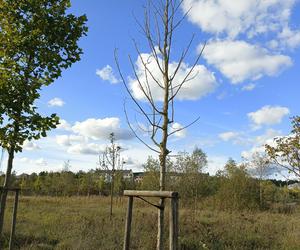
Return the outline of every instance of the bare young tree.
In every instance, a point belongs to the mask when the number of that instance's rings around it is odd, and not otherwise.
[[[115,137],[114,133],[110,133],[110,146],[107,146],[104,152],[100,155],[99,156],[99,164],[103,171],[104,170],[109,177],[110,185],[110,218],[112,218],[113,212],[113,203],[115,175],[117,169],[120,169],[120,165],[121,167],[123,163],[123,161],[120,156],[121,147],[115,143]]]
[[[186,47],[179,57],[175,68],[170,66],[175,56],[173,45],[174,37],[175,32],[185,18],[188,13],[181,15],[180,12],[183,0],[164,0],[159,1],[149,0],[144,12],[144,23],[137,22],[146,40],[150,53],[146,54],[142,53],[136,41],[133,41],[142,71],[138,70],[131,56],[129,54],[129,61],[132,67],[136,83],[143,98],[138,98],[133,92],[121,70],[117,55],[115,52],[115,59],[120,77],[131,99],[137,108],[137,114],[140,114],[143,120],[142,124],[147,123],[147,126],[140,126],[140,123],[136,117],[137,128],[130,120],[125,104],[124,108],[127,121],[131,129],[137,138],[150,149],[159,154],[160,172],[159,190],[164,192],[166,185],[166,164],[167,158],[170,153],[168,146],[168,138],[172,135],[195,123],[198,119],[187,125],[176,129],[172,128],[172,124],[174,124],[175,114],[174,102],[176,97],[183,87],[198,74],[195,69],[205,46],[204,46],[185,75],[179,78],[178,75],[184,64],[193,43],[194,36],[192,36]],[[164,234],[163,230],[164,224],[164,215],[165,201],[162,197],[159,202],[158,219],[157,250],[164,249],[163,244]],[[152,144],[148,143],[141,137],[139,132],[148,133],[152,141]]]

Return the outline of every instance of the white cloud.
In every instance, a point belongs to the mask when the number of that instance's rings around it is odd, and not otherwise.
[[[244,91],[251,91],[255,89],[256,85],[252,83],[249,84],[242,87],[243,92]]]
[[[30,141],[26,140],[25,142],[24,140],[23,146],[22,146],[24,150],[31,151],[36,150],[41,148],[37,145],[37,144],[32,141]]]
[[[265,133],[266,134],[261,135],[256,137],[254,141],[256,145],[263,145],[271,141],[273,141],[274,138],[281,135],[281,132],[277,130],[271,129],[267,129]]]
[[[57,128],[62,130],[71,131],[72,129],[71,130],[71,125],[65,120],[64,119],[60,119],[59,121],[59,125],[57,125]]]
[[[119,83],[121,81],[117,79],[113,72],[112,66],[108,65],[106,66],[101,69],[97,69],[96,71],[96,75],[97,75],[103,80],[108,81],[113,84]]]
[[[52,99],[48,102],[48,106],[51,107],[60,107],[64,106],[65,102],[60,98],[56,97]]]
[[[180,100],[195,100],[200,98],[214,91],[217,85],[216,80],[213,73],[208,70],[205,66],[201,65],[196,65],[192,74],[190,75],[189,80],[183,86],[180,90],[176,98]],[[150,87],[152,96],[154,100],[163,101],[163,90],[159,87],[155,81],[149,73],[145,73],[145,68],[143,62],[147,64],[147,67],[153,76],[163,85],[163,77],[155,60],[150,54],[144,53],[137,59],[136,64],[136,71],[142,85],[146,90],[147,94]],[[184,79],[188,73],[191,69],[191,67],[183,62],[173,81],[173,86],[179,85]],[[130,78],[130,87],[135,97],[140,100],[145,100],[146,98],[140,87],[138,80]],[[178,64],[177,62],[171,62],[169,65],[169,75],[172,76]],[[147,85],[147,80],[148,78],[149,89]]]
[[[99,119],[91,118],[86,120],[82,122],[76,122],[74,126],[72,128],[73,132],[83,136],[94,140],[103,139],[107,140],[108,139],[110,134],[114,133],[116,139],[119,140],[128,140],[133,138],[133,134],[128,130],[126,129],[122,129],[120,126],[120,119],[116,117],[111,117],[109,118]]]
[[[250,144],[248,143],[251,143],[249,139],[244,133],[240,132],[228,131],[229,132],[220,133],[219,136],[220,139],[226,142],[230,142],[229,141],[236,145],[240,145],[245,146]]]
[[[300,30],[292,30],[288,27],[286,27],[279,33],[278,38],[279,38],[282,45],[289,48],[293,49],[299,46],[300,44]]]
[[[29,158],[25,157],[24,157],[17,159],[19,162],[24,163],[30,163],[31,162]]]
[[[172,132],[170,133],[175,132],[174,134],[174,136],[176,136],[178,138],[185,138],[187,133],[186,129],[184,129],[182,128],[184,127],[180,124],[175,122],[175,124],[174,122],[170,128],[170,132]],[[180,130],[181,131],[174,132],[177,130]],[[181,130],[179,129],[181,129],[183,130]]]
[[[220,133],[219,136],[219,138],[223,139],[222,140],[227,142],[228,141],[235,139],[239,137],[239,133],[231,131],[227,131],[229,132]]]
[[[247,114],[249,118],[254,124],[255,125],[259,127],[263,125],[270,125],[277,124],[281,122],[284,116],[288,115],[290,112],[288,108],[287,107],[275,106],[271,106],[267,105],[256,111]]]
[[[35,160],[35,164],[39,166],[47,166],[48,165],[47,161],[43,158],[38,158],[40,159]]]
[[[56,143],[62,146],[71,146],[73,143],[84,142],[88,141],[82,136],[78,135],[57,135],[56,138]]]
[[[206,168],[207,172],[211,175],[215,175],[216,174],[218,170],[224,170],[224,167],[227,161],[228,161],[228,157],[224,156],[208,155],[208,164]]]
[[[76,154],[93,155],[99,155],[99,153],[104,152],[105,148],[105,145],[101,145],[93,143],[88,143],[90,144],[76,144],[69,147],[67,151],[69,153]]]
[[[245,0],[241,1],[225,0],[183,0],[183,10],[187,11],[191,8],[188,15],[188,19],[200,27],[204,31],[218,35],[223,34],[229,37],[234,38],[241,34],[246,34],[250,37],[259,34],[270,32],[278,32],[284,27],[288,25],[292,9],[296,1],[294,0]]]
[[[267,50],[257,45],[253,45],[241,40],[233,41],[225,40],[227,41],[210,41],[204,50],[204,57],[209,64],[213,65],[234,84],[242,82],[246,80],[256,80],[266,75],[270,76],[274,76],[276,75],[286,68],[292,65],[292,61],[290,57],[278,54],[272,54]],[[202,47],[200,45],[198,49]]]
[[[275,138],[281,135],[281,132],[273,129],[267,129],[265,133],[261,135],[257,136],[253,139],[253,145],[251,149],[250,150],[246,150],[241,152],[241,156],[246,159],[250,159],[253,154],[256,153],[265,153],[265,145],[267,144],[273,146],[275,145],[274,138]]]

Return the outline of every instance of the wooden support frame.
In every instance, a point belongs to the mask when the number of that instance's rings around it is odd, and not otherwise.
[[[19,197],[20,189],[18,188],[6,188],[0,187],[1,197],[3,192],[7,192],[10,191],[15,192],[14,206],[13,207],[12,221],[10,233],[9,248],[9,250],[13,250],[14,245],[14,241],[16,225],[17,213]]]
[[[123,195],[128,197],[128,204],[126,217],[125,228],[124,241],[123,250],[129,250],[130,248],[131,223],[132,221],[133,199],[134,197],[139,198],[156,207],[159,209],[161,209],[160,207],[149,202],[143,199],[143,197],[170,198],[170,202],[169,227],[169,250],[178,250],[178,233],[179,223],[178,225],[179,217],[178,208],[179,200],[179,196],[178,192],[170,191],[147,191],[125,190]]]

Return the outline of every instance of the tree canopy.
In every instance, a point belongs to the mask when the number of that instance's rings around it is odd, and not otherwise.
[[[58,117],[54,114],[48,117],[44,117],[39,114],[35,105],[35,100],[40,97],[40,91],[43,86],[50,84],[61,75],[63,69],[70,67],[72,63],[78,61],[82,52],[77,43],[80,37],[86,33],[87,29],[85,25],[86,19],[85,15],[77,17],[71,14],[66,14],[66,10],[70,5],[70,0],[0,0],[0,47],[0,146],[7,149],[13,147],[14,151],[21,151],[25,140],[37,139],[42,136],[46,136],[46,131],[55,127],[58,123]]]
[[[292,118],[292,129],[290,135],[283,137],[279,137],[274,139],[275,144],[274,146],[266,145],[266,151],[270,158],[273,163],[277,165],[286,169],[300,178],[300,116],[296,116]]]

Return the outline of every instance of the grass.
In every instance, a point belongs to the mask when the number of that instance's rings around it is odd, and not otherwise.
[[[109,219],[109,199],[97,197],[70,197],[66,198],[36,197],[21,197],[19,205],[16,234],[16,249],[48,250],[52,249],[63,250],[87,250],[91,249],[112,250],[122,249],[126,207],[126,199],[118,199],[114,204],[114,216],[112,220]],[[252,249],[282,249],[293,250],[300,249],[300,213],[299,208],[292,214],[282,214],[274,212],[228,212],[210,209],[204,206],[195,212],[187,208],[180,208],[180,249],[185,250],[208,249],[239,249],[243,250]],[[138,200],[134,200],[134,207],[131,249],[146,250],[155,249],[156,227],[156,220],[157,210]],[[7,243],[8,239],[12,206],[12,200],[10,198],[6,214],[4,241]]]

